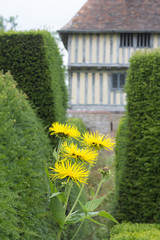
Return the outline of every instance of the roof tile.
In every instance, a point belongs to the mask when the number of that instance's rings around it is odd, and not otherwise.
[[[64,26],[60,31],[96,31],[155,31],[160,31],[160,0],[88,0],[86,3],[71,20],[71,21]]]

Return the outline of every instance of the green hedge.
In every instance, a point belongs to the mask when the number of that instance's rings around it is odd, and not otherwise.
[[[82,136],[87,130],[87,129],[83,121],[81,120],[83,119],[75,118],[68,118],[67,120],[67,124],[69,124],[69,125],[77,127],[77,128],[81,134]],[[80,147],[79,140],[73,139],[71,140]]]
[[[115,149],[116,159],[116,166],[115,166],[118,171],[116,171],[116,177],[115,175],[116,180],[116,184],[117,190],[116,188],[117,195],[119,191],[118,188],[118,184],[123,182],[123,172],[125,171],[126,157],[127,144],[128,128],[128,124],[126,116],[125,115],[122,119],[121,117],[116,135],[116,145]]]
[[[51,217],[49,211],[46,210],[48,205],[47,192],[47,182],[44,167],[50,165],[52,152],[52,148],[40,120],[36,115],[29,103],[26,99],[25,95],[16,88],[16,84],[9,73],[4,74],[6,75],[0,74],[0,154],[0,206],[0,239],[7,240],[12,240],[21,239],[25,240],[38,239],[49,240],[54,239],[55,232],[54,231]]]
[[[121,210],[119,207],[119,200],[123,191],[123,185],[125,188],[124,178],[127,174],[127,171],[126,173],[124,172],[129,170],[128,169],[126,166],[126,156],[127,152],[128,136],[128,124],[127,117],[125,114],[120,120],[117,131],[116,136],[115,158],[115,171],[116,169],[115,176],[115,193],[113,199],[113,204],[112,204],[115,217],[120,219],[121,211]],[[125,197],[127,198],[127,192]]]
[[[120,214],[120,219],[128,221],[149,223],[160,222],[160,187],[159,189],[160,181],[160,50],[155,50],[151,52],[138,52],[131,58],[126,87],[127,97],[127,113],[128,134],[126,137],[127,144],[124,157],[122,157],[125,164],[124,170],[118,166],[117,171],[121,171],[121,175],[123,176],[118,184],[119,191],[118,204]],[[120,158],[119,154],[121,154],[119,149],[116,156]],[[121,141],[119,137],[118,143]],[[122,144],[121,148],[123,148]]]
[[[43,120],[44,126],[49,126],[52,122],[57,121],[61,122],[65,121],[65,115],[67,107],[68,96],[67,95],[67,89],[65,83],[65,69],[63,65],[62,58],[55,40],[49,32],[45,31],[31,31],[27,32],[14,32],[0,33],[0,70],[4,70],[4,73],[9,70],[13,76],[15,81],[19,84],[16,86],[24,91],[27,95],[37,111],[39,117]]]
[[[115,226],[112,228],[110,236],[110,240],[159,240],[160,238],[160,225],[158,224],[138,224],[124,223]]]

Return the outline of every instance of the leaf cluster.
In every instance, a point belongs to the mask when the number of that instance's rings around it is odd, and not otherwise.
[[[160,225],[158,224],[139,224],[125,223],[121,223],[123,224],[115,225],[111,230],[110,239],[113,240],[159,240],[160,238]]]

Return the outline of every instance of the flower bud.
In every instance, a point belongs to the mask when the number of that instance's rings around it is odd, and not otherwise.
[[[105,177],[109,175],[109,168],[107,167],[103,167],[103,168],[98,170],[103,176],[104,177]]]

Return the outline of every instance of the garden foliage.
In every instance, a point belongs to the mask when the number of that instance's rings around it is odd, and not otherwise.
[[[115,226],[111,229],[111,233],[110,240],[159,240],[160,238],[160,225],[158,224],[139,224],[123,223]]]
[[[77,128],[81,134],[81,137],[86,131],[87,133],[87,129],[84,123],[81,119],[77,118],[69,118],[68,117],[67,122],[69,125],[77,127]],[[78,140],[74,139],[72,141],[80,147],[81,147]]]
[[[52,225],[52,220],[48,211],[46,210],[48,205],[47,192],[47,181],[45,173],[45,166],[49,166],[52,153],[52,148],[40,120],[36,115],[29,103],[25,95],[16,88],[16,83],[9,73],[3,74],[1,72],[0,77],[0,156],[0,208],[0,238],[4,240],[11,240],[22,239],[26,240],[35,239],[40,239],[47,240],[54,239],[54,231]]]
[[[80,200],[81,195],[87,182],[89,176],[91,172],[91,168],[95,165],[98,159],[98,154],[101,149],[105,149],[107,151],[112,151],[115,144],[114,139],[108,136],[103,135],[98,132],[95,133],[85,132],[82,137],[81,134],[76,127],[66,124],[61,124],[55,121],[49,129],[51,135],[55,135],[59,140],[60,138],[58,150],[54,149],[54,153],[55,161],[54,165],[50,169],[50,173],[46,170],[48,177],[50,176],[50,206],[54,219],[57,224],[57,240],[61,239],[64,230],[67,231],[65,225],[79,223],[79,226],[76,231],[72,237],[74,240],[84,221],[88,220],[96,224],[100,225],[105,226],[93,218],[96,216],[100,216],[108,219],[116,223],[118,223],[116,219],[109,213],[104,210],[96,211],[98,207],[102,202],[104,200],[105,196],[97,198],[98,194],[103,183],[108,180],[109,174],[109,170],[106,166],[98,171],[101,173],[101,179],[97,187],[97,189],[91,200],[91,199],[83,204]],[[73,184],[79,186],[79,192],[71,209],[68,212],[68,205]],[[79,140],[80,145],[81,143],[82,148],[79,148],[76,144],[67,141],[73,138]],[[76,207],[78,202],[79,202],[81,208],[76,211]]]
[[[119,219],[133,222],[156,223],[160,222],[160,143],[160,50],[155,50],[151,52],[138,52],[130,59],[130,67],[128,73],[126,88],[127,96],[127,108],[125,120],[120,125],[117,135],[116,159],[117,169],[117,184],[118,200],[116,212],[119,216]]]
[[[69,124],[69,125],[77,128],[81,134],[81,135],[86,132],[87,132],[87,129],[82,120],[78,118],[68,118],[67,120],[67,124]],[[90,233],[91,235],[91,224],[88,222],[90,221],[86,221],[76,237],[77,240],[86,239],[88,239],[89,235]],[[79,223],[77,223],[73,225],[66,226],[66,231],[63,231],[63,239],[66,240],[71,239],[74,234],[76,231],[79,225]],[[69,212],[74,203],[79,192],[79,187],[76,185],[75,184],[72,188],[72,189],[69,200],[68,205],[67,211]],[[87,194],[85,190],[84,190],[80,198],[81,203],[85,203],[87,200]],[[80,148],[79,141],[75,139],[74,139],[72,139],[74,143],[78,145]],[[76,210],[80,209],[80,207],[79,202],[76,207]],[[69,140],[68,141],[69,143]]]
[[[44,126],[49,126],[53,121],[57,121],[62,122],[65,120],[65,115],[67,107],[67,103],[68,99],[66,86],[65,83],[65,69],[63,65],[62,58],[60,53],[56,42],[53,36],[49,32],[45,31],[14,32],[13,31],[9,32],[0,34],[0,70],[4,70],[4,73],[9,70],[13,76],[14,80],[18,83],[17,87],[21,89],[26,93],[30,100],[33,105],[34,105],[39,117],[43,120]]]
[[[81,134],[82,136],[86,131],[87,133],[87,129],[84,123],[81,119],[77,118],[68,118],[67,121],[68,124],[72,126],[76,126],[79,131]]]
[[[116,182],[116,195],[117,193],[116,200],[119,196],[119,189],[121,188],[121,184],[123,184],[123,180],[122,182],[124,171],[125,173],[126,165],[126,159],[127,141],[128,132],[127,125],[127,120],[126,116],[122,118],[121,117],[118,128],[116,135],[116,139],[117,139],[115,151],[116,155],[116,169],[118,169],[118,172],[117,170],[115,178]]]

